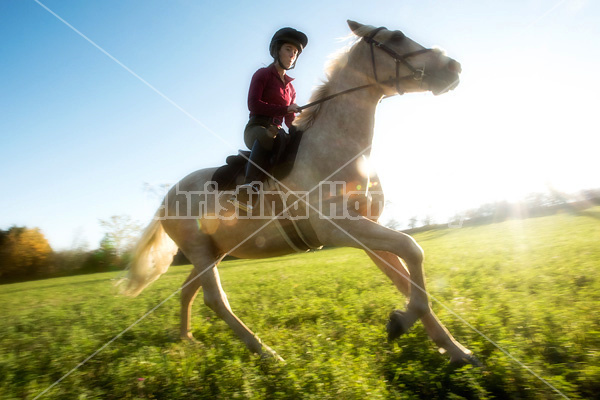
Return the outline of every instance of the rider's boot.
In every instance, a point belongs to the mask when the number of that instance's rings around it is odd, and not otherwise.
[[[257,139],[253,145],[249,159],[249,161],[246,166],[245,179],[245,183],[238,188],[237,194],[232,201],[236,207],[246,211],[252,211],[259,194],[262,175],[266,169],[268,163],[270,152],[262,147]]]

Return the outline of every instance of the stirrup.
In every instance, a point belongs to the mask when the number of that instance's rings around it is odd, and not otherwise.
[[[257,196],[260,192],[260,184],[246,183],[247,184],[240,185],[234,194],[229,199],[232,204],[237,208],[242,210],[246,212],[252,212],[254,208],[254,203],[256,203],[256,199],[252,204],[250,200],[253,196]],[[238,199],[238,196],[244,194],[246,199]],[[247,194],[250,190],[253,194]]]

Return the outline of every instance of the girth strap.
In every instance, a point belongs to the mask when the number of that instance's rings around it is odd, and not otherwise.
[[[269,186],[274,187],[282,204],[282,210],[289,210],[284,213],[290,217],[288,218],[276,218],[275,224],[285,240],[292,249],[297,252],[304,252],[322,248],[321,244],[309,238],[317,238],[316,233],[307,218],[305,219],[295,219],[289,212],[293,203],[287,204],[283,195],[284,192],[278,182],[269,180]],[[299,200],[297,201],[301,202],[304,200]]]

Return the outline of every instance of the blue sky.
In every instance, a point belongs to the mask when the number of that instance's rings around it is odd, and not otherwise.
[[[293,72],[299,105],[308,102],[312,88],[320,82],[327,57],[345,45],[339,39],[349,34],[345,19],[401,30],[425,46],[439,45],[464,66],[459,88],[445,96],[410,95],[384,100],[378,110],[373,159],[392,205],[385,216],[403,221],[414,215],[430,214],[439,218],[485,201],[517,197],[552,186],[568,191],[600,185],[596,164],[598,131],[597,114],[600,61],[600,4],[585,0],[544,1],[305,1],[300,3],[177,1],[40,1],[44,5],[112,56],[113,60],[33,0],[0,0],[0,229],[20,225],[40,227],[56,250],[83,241],[96,248],[102,234],[98,220],[125,214],[144,223],[150,220],[160,200],[145,189],[145,185],[173,184],[191,171],[221,164],[226,156],[243,147],[242,131],[247,119],[246,96],[251,73],[270,62],[267,49],[271,34],[281,26],[295,26],[309,35],[309,44]]]

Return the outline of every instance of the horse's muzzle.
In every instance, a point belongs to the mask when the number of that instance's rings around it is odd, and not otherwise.
[[[446,93],[456,88],[460,82],[458,75],[453,76],[455,77],[447,78],[434,78],[430,80],[429,85],[431,92],[436,96]]]
[[[461,63],[451,59],[447,64],[445,68],[436,75],[430,77],[429,82],[429,86],[432,92],[436,96],[447,92],[456,88],[460,82],[459,75],[462,71]]]
[[[448,62],[448,63],[446,67],[447,70],[452,73],[456,74],[460,74],[462,71],[462,67],[460,63],[452,59]]]

